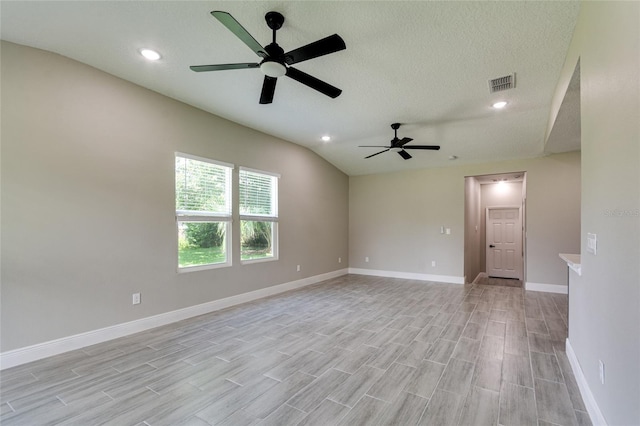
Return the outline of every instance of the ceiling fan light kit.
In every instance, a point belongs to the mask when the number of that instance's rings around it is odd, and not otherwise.
[[[277,78],[286,76],[327,96],[335,98],[341,94],[342,90],[301,71],[290,66],[301,62],[346,49],[346,45],[344,41],[339,35],[335,34],[293,50],[286,53],[276,42],[276,31],[282,27],[285,19],[283,15],[274,11],[268,12],[265,16],[265,20],[268,26],[272,31],[272,42],[264,47],[254,39],[248,31],[236,20],[229,13],[221,11],[212,11],[211,14],[263,60],[259,63],[248,63],[209,65],[190,66],[191,70],[197,72],[215,71],[237,69],[259,68],[265,76],[260,98],[260,104],[268,104],[273,102]]]
[[[287,70],[285,65],[275,61],[266,59],[260,64],[260,68],[263,73],[264,74],[269,77],[276,78],[280,77],[285,75]]]
[[[362,147],[368,147],[387,148],[364,158],[367,159],[389,151],[398,153],[405,161],[413,157],[405,150],[408,149],[433,150],[440,150],[440,145],[405,145],[413,140],[412,138],[407,138],[407,137],[400,139],[397,136],[397,131],[401,125],[400,123],[394,123],[390,125],[394,132],[394,138],[390,142],[390,146],[359,146]]]

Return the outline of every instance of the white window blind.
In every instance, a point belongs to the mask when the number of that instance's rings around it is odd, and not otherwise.
[[[277,188],[278,176],[241,168],[239,174],[240,185],[239,186],[239,207],[241,216],[247,216],[269,218],[277,218],[278,214],[277,209]]]
[[[231,216],[231,166],[216,163],[181,154],[176,154],[176,214],[182,216]]]

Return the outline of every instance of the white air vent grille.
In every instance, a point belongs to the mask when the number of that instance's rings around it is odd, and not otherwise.
[[[506,90],[511,89],[515,87],[515,73],[509,75],[489,80],[489,87],[490,93],[493,93]]]

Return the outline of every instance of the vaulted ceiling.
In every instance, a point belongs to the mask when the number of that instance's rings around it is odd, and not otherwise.
[[[155,91],[249,127],[310,148],[348,174],[354,175],[542,156],[552,97],[579,12],[578,1],[521,2],[403,1],[172,1],[1,1],[1,39],[59,53]],[[287,77],[279,78],[273,103],[265,106],[258,103],[264,75],[257,69],[194,73],[189,65],[247,62],[257,62],[260,58],[209,13],[213,10],[228,11],[263,47],[272,40],[263,16],[272,9],[285,15],[284,27],[276,33],[278,42],[286,52],[337,32],[346,41],[346,50],[297,64],[296,68],[342,89],[343,93],[333,100]],[[414,138],[412,144],[438,144],[441,151],[413,151],[410,161],[391,151],[365,160],[378,150],[357,145],[387,145],[393,136],[390,123],[402,123],[398,136]],[[515,73],[515,88],[490,94],[488,80]],[[140,48],[156,49],[163,58],[150,63],[139,55]],[[509,102],[505,109],[497,110],[490,106],[499,99]],[[331,136],[331,142],[322,142],[323,135]]]

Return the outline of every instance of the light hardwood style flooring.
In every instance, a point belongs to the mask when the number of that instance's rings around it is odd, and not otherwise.
[[[311,286],[2,371],[1,376],[1,425],[180,425],[184,426],[233,425],[564,425],[591,425],[565,352],[567,295],[530,292],[518,288],[489,285],[459,285],[348,275]]]

